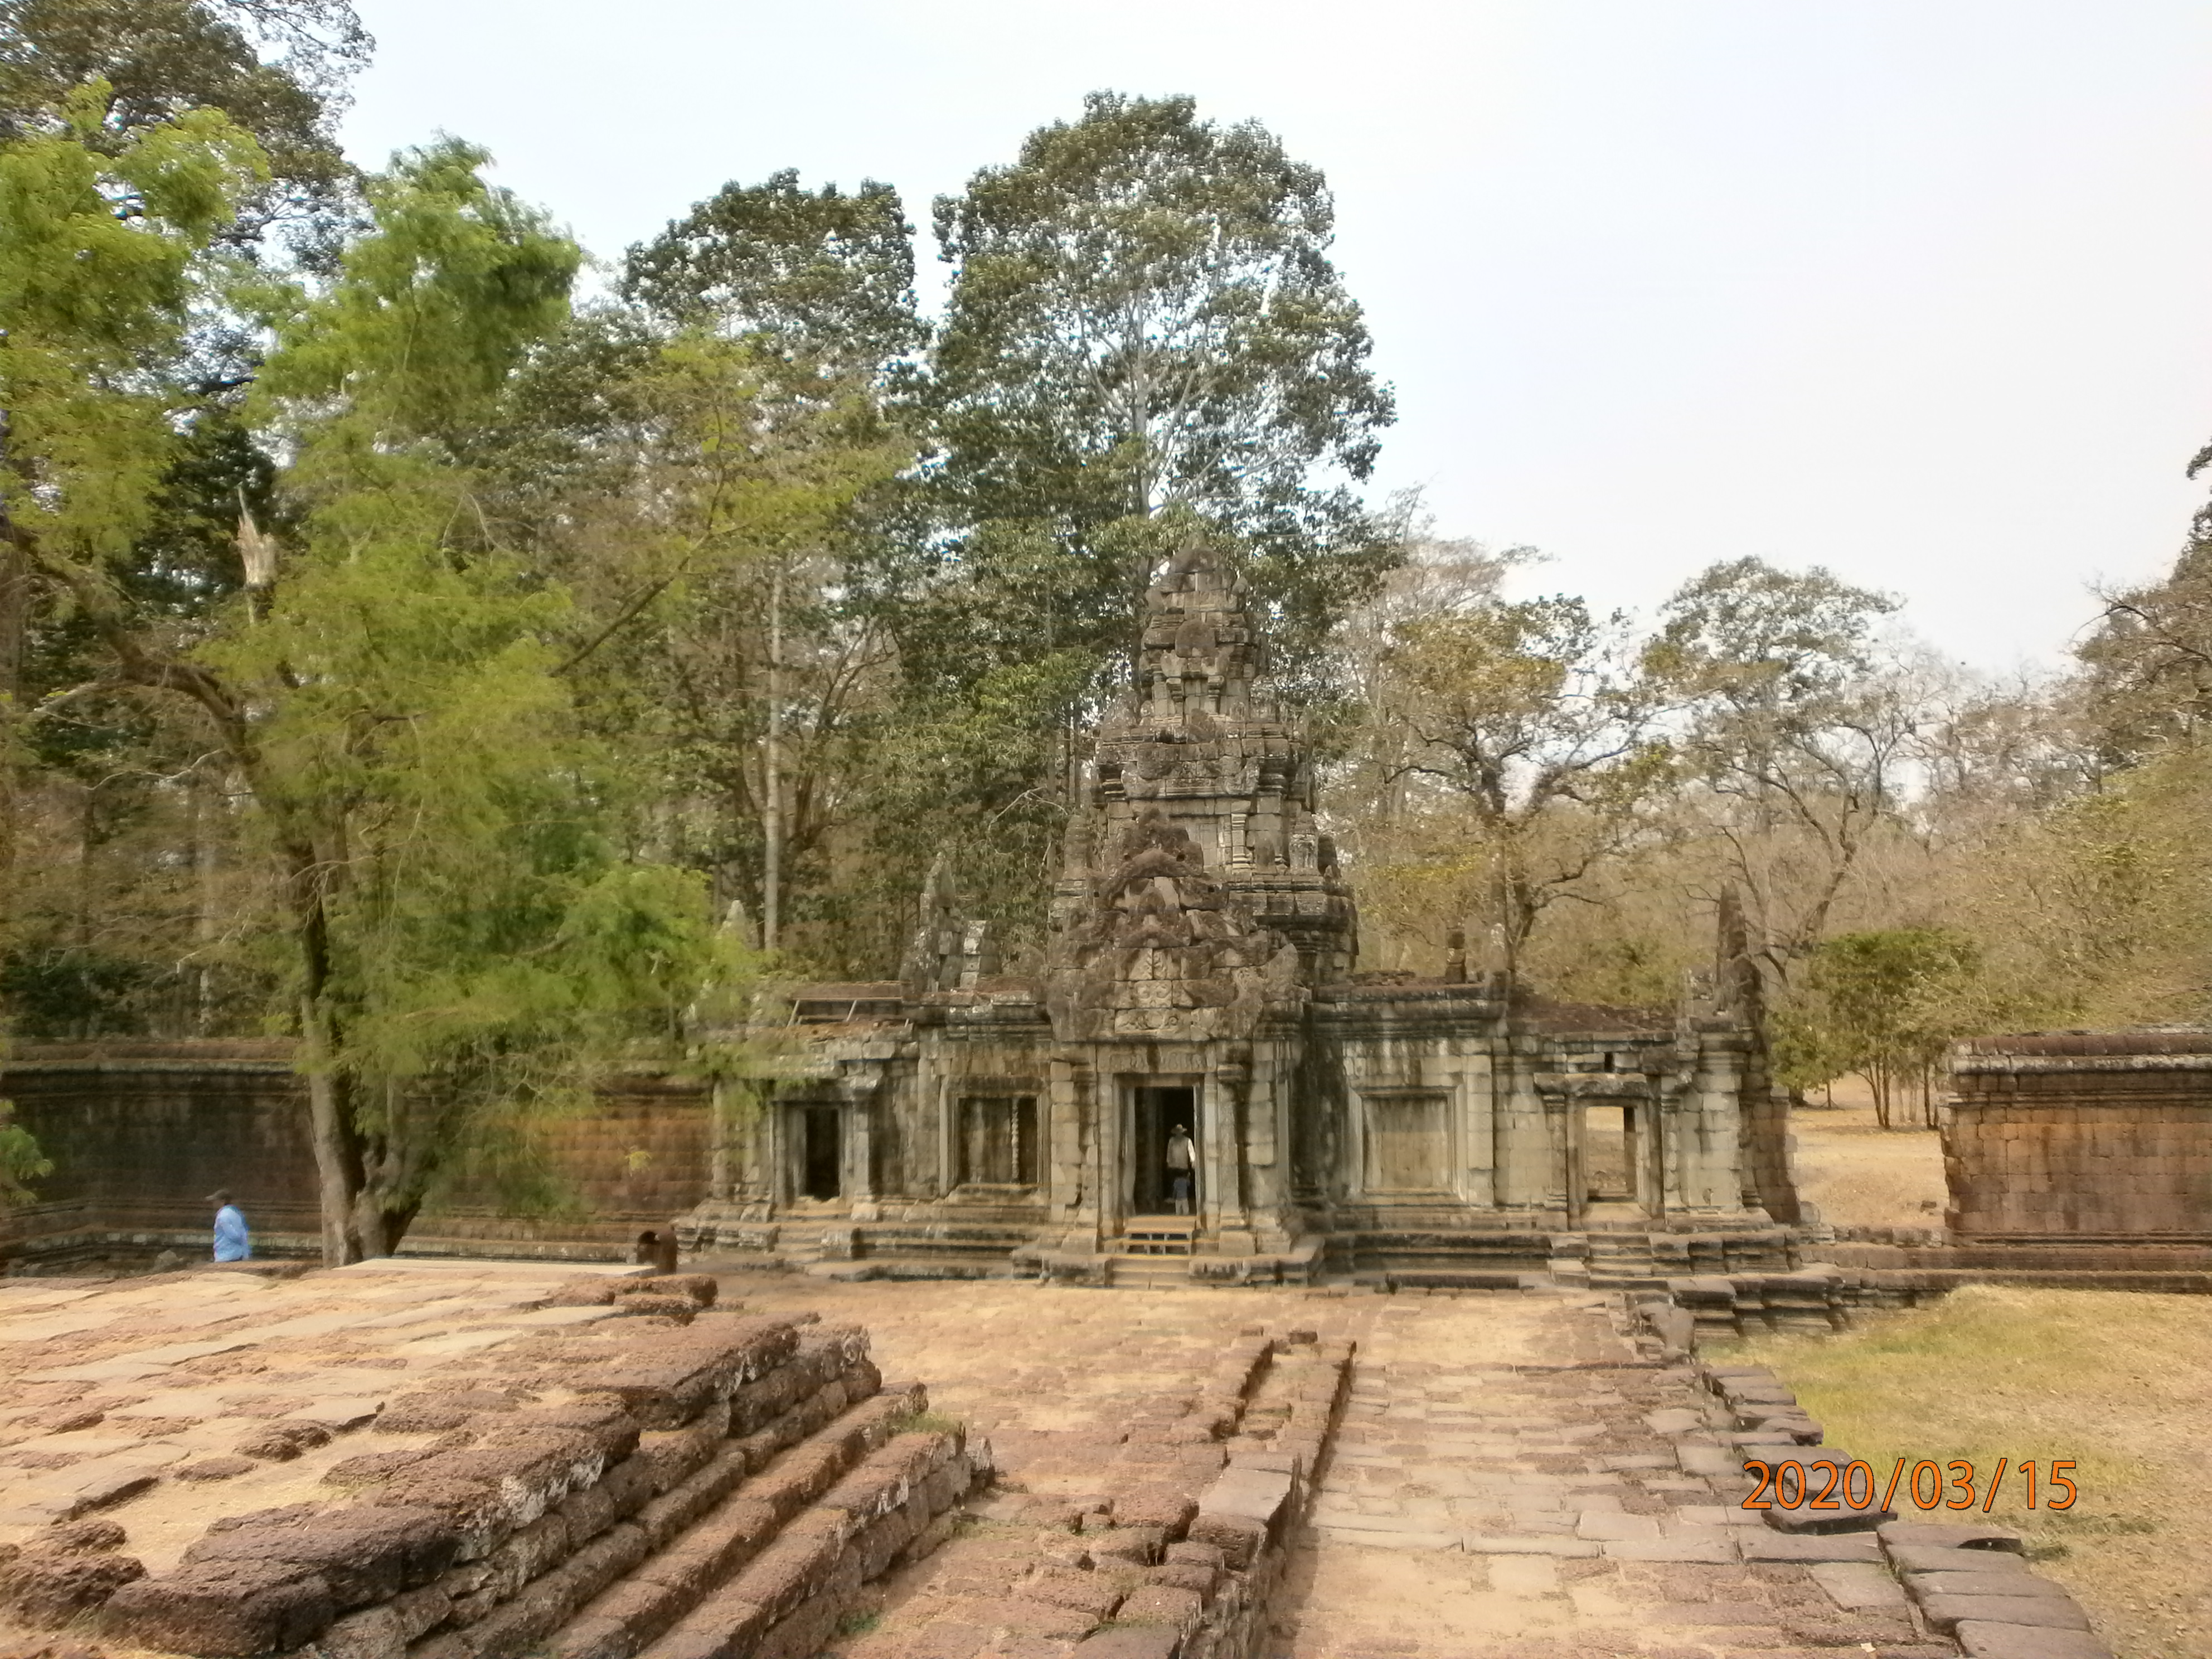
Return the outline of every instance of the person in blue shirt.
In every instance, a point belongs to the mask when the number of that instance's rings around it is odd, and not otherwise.
[[[213,1259],[217,1262],[237,1261],[250,1259],[251,1252],[248,1228],[241,1212],[233,1204],[230,1193],[220,1189],[210,1195],[210,1201],[217,1206],[213,1228]]]

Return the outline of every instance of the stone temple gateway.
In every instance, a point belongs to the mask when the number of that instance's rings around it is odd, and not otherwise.
[[[1044,1276],[1103,1282],[1186,1271],[1200,1279],[1304,1281],[1317,1272],[1382,1267],[1448,1279],[1521,1271],[1720,1271],[1772,1262],[1796,1207],[1788,1179],[1783,1107],[1766,1082],[1755,994],[1731,951],[1669,1012],[1557,1006],[1529,995],[1501,970],[1468,973],[1460,952],[1442,980],[1359,974],[1353,891],[1316,817],[1315,769],[1297,731],[1268,696],[1243,581],[1203,552],[1185,552],[1148,593],[1137,683],[1097,731],[1083,807],[1068,836],[1042,968],[1002,974],[988,926],[963,920],[944,880],[933,878],[899,981],[795,988],[787,1001],[792,1053],[753,1091],[755,1109],[718,1109],[711,1196],[678,1229],[690,1247],[852,1258],[855,1273],[1003,1273],[1012,1261]],[[1194,1214],[1170,1214],[1165,1144],[1180,1125],[1196,1142]]]

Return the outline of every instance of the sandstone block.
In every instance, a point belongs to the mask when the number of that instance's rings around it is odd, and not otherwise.
[[[1115,1519],[1122,1524],[1158,1528],[1167,1540],[1184,1538],[1197,1511],[1197,1503],[1176,1486],[1162,1484],[1149,1484],[1123,1490],[1115,1499]]]
[[[744,1478],[750,1464],[743,1449],[726,1445],[707,1466],[663,1496],[653,1498],[640,1507],[635,1518],[656,1549],[664,1546],[732,1492]]]
[[[794,1354],[799,1342],[798,1327],[786,1319],[742,1318],[718,1322],[699,1335],[669,1334],[666,1340],[641,1346],[639,1352],[579,1376],[573,1384],[580,1392],[607,1394],[619,1399],[644,1427],[659,1429],[678,1428],[696,1418],[710,1402],[726,1400],[738,1389],[765,1375]]]
[[[2004,1595],[1935,1594],[1918,1596],[1922,1613],[1931,1629],[1952,1634],[1962,1620],[1969,1620],[2020,1626],[2086,1632],[2091,1627],[2087,1617],[2070,1598],[2064,1595]]]
[[[0,1604],[24,1624],[40,1629],[57,1629],[106,1602],[119,1588],[147,1576],[143,1564],[134,1558],[103,1553],[79,1552],[49,1545],[43,1548],[26,1551],[0,1568]]]
[[[1020,1597],[1079,1613],[1091,1620],[1102,1620],[1113,1616],[1123,1596],[1112,1583],[1097,1574],[1048,1567],[1033,1572],[1015,1588]]]
[[[1912,1573],[1906,1576],[1906,1586],[1916,1598],[1935,1595],[2021,1597],[2026,1596],[2063,1597],[2068,1594],[2061,1586],[2027,1571]]]
[[[2022,1557],[2000,1549],[1962,1549],[1914,1545],[1892,1546],[1887,1552],[1891,1565],[1899,1571],[1908,1574],[1954,1571],[2008,1572],[2026,1573],[2028,1570]]]
[[[1181,1632],[1174,1627],[1163,1626],[1118,1626],[1093,1632],[1079,1644],[1075,1650],[1078,1659],[1175,1659],[1181,1643]]]
[[[767,1610],[731,1594],[715,1597],[696,1610],[653,1645],[653,1659],[729,1659],[754,1653],[775,1622]]]
[[[717,1298],[719,1282],[711,1275],[701,1273],[678,1273],[648,1276],[623,1282],[635,1290],[656,1294],[680,1296],[687,1297],[701,1307],[712,1306]]]
[[[1196,1623],[1203,1612],[1203,1598],[1194,1591],[1176,1587],[1152,1583],[1138,1588],[1124,1599],[1115,1616],[1121,1623],[1139,1626],[1170,1626],[1187,1630]]]
[[[843,1553],[843,1535],[793,1536],[787,1534],[762,1552],[732,1581],[730,1593],[738,1599],[758,1607],[778,1621],[809,1597],[825,1592]]]
[[[476,1580],[480,1593],[489,1595],[495,1602],[513,1597],[525,1585],[566,1561],[586,1540],[573,1535],[567,1517],[556,1512],[517,1530],[482,1561],[483,1572]]]
[[[1886,1546],[1990,1550],[2018,1554],[2025,1548],[2022,1534],[2011,1528],[1996,1525],[1948,1524],[1923,1522],[1899,1521],[1885,1523],[1877,1531]]]
[[[1122,1562],[1138,1565],[1149,1565],[1160,1560],[1165,1542],[1164,1528],[1154,1526],[1126,1524],[1122,1517],[1116,1516],[1116,1525],[1086,1539],[1093,1556],[1102,1561]]]
[[[318,1637],[333,1621],[338,1610],[327,1583],[318,1574],[283,1563],[228,1563],[200,1572],[139,1580],[119,1588],[106,1604],[105,1623],[117,1635],[130,1643],[214,1659],[240,1659],[301,1645]]]
[[[1191,1523],[1190,1534],[1193,1540],[1212,1544],[1220,1550],[1227,1565],[1241,1570],[1250,1565],[1265,1547],[1267,1538],[1267,1526],[1259,1520],[1238,1515],[1209,1513],[1202,1509]]]
[[[241,1523],[208,1532],[183,1552],[178,1577],[202,1569],[273,1564],[318,1572],[339,1610],[389,1600],[404,1589],[428,1583],[449,1566],[458,1546],[457,1534],[440,1513],[423,1508],[372,1507],[322,1509],[304,1505],[238,1519]]]
[[[2091,1632],[1966,1619],[1958,1625],[1956,1635],[1968,1659],[2113,1659],[2112,1650]]]

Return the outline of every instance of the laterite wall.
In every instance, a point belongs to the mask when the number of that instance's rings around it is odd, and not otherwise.
[[[1942,1132],[1951,1231],[1964,1240],[2212,1241],[2212,1031],[2045,1032],[1981,1039],[1959,1045],[1952,1058],[1954,1096]]]
[[[218,1186],[233,1191],[261,1239],[312,1241],[317,1231],[316,1184],[303,1087],[284,1042],[201,1042],[173,1043],[22,1046],[9,1053],[0,1089],[56,1168],[37,1188],[40,1205],[0,1221],[0,1253],[36,1252],[39,1239],[63,1236],[132,1237],[205,1231],[210,1217],[204,1196]],[[574,1212],[544,1219],[507,1218],[491,1191],[459,1191],[415,1224],[410,1243],[480,1240],[527,1254],[562,1243],[617,1247],[707,1196],[708,1102],[699,1088],[638,1077],[603,1088],[593,1109],[544,1126],[550,1169],[574,1199]]]

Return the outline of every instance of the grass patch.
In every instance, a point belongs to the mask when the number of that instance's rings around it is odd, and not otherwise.
[[[902,1414],[891,1419],[889,1425],[893,1434],[916,1432],[956,1432],[963,1430],[963,1420],[931,1411]]]
[[[878,1611],[850,1611],[841,1617],[836,1626],[837,1636],[850,1638],[870,1634],[881,1626],[883,1614]]]
[[[2206,1406],[2212,1369],[2212,1297],[1968,1285],[1929,1308],[1863,1316],[1859,1328],[1844,1335],[1776,1335],[1726,1346],[1728,1355],[1773,1365],[1837,1444],[1873,1462],[1886,1481],[1895,1458],[1972,1461],[1979,1473],[1978,1500],[2000,1456],[2012,1465],[1989,1516],[2022,1530],[2041,1571],[2068,1586],[2122,1659],[2204,1659],[2212,1650],[2212,1520],[2201,1498],[2212,1444]],[[2027,1510],[2017,1465],[2070,1458],[2080,1497],[2070,1511],[2045,1509]],[[1929,1521],[1981,1518],[1979,1507],[1968,1515],[1938,1509]],[[1919,1517],[1900,1488],[1900,1518]]]

